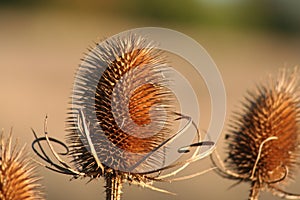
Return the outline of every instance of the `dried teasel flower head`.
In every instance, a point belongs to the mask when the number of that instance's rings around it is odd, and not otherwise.
[[[287,69],[283,69],[276,78],[271,78],[268,84],[257,85],[256,91],[248,93],[243,103],[242,109],[235,117],[231,124],[230,132],[226,135],[228,156],[225,163],[230,170],[218,170],[225,177],[251,183],[251,190],[249,199],[258,199],[260,190],[267,190],[272,191],[274,195],[287,198],[299,198],[300,196],[285,192],[279,188],[292,179],[299,164],[300,118],[300,109],[299,104],[300,100],[299,87],[299,72],[296,68],[293,73],[289,73]]]
[[[41,186],[38,182],[40,178],[36,175],[35,168],[31,159],[24,152],[24,148],[18,148],[16,144],[12,147],[12,139],[11,135],[5,140],[2,132],[0,142],[1,153],[0,168],[0,200],[40,200],[44,199],[43,194],[41,190]]]
[[[71,107],[68,114],[67,123],[67,146],[53,138],[49,138],[45,130],[46,137],[36,138],[33,144],[33,148],[38,155],[53,166],[49,168],[59,172],[77,177],[88,177],[92,179],[102,177],[106,178],[106,192],[107,199],[120,199],[122,182],[139,185],[163,192],[168,192],[151,186],[153,180],[163,180],[181,171],[191,162],[193,158],[177,161],[178,157],[171,159],[167,152],[170,144],[192,124],[191,118],[175,112],[177,99],[168,86],[169,82],[168,72],[169,68],[164,52],[156,48],[156,44],[139,35],[129,33],[109,38],[93,47],[82,61],[76,76],[72,96]],[[71,167],[56,154],[51,145],[51,141],[61,144],[67,149],[75,168]],[[44,152],[38,153],[34,144],[46,139],[59,164],[55,164]],[[173,172],[162,174],[161,172],[178,166]],[[183,126],[178,124],[178,120],[186,120]],[[202,144],[204,145],[213,145],[214,142]],[[199,147],[192,156],[196,157]]]
[[[68,140],[73,155],[79,168],[85,169],[87,174],[91,170],[109,168],[125,172],[142,172],[155,170],[157,166],[161,166],[162,162],[163,151],[159,151],[159,146],[163,144],[167,139],[171,137],[173,123],[175,118],[173,103],[175,99],[171,92],[167,89],[166,84],[167,78],[163,75],[167,69],[167,65],[162,52],[156,49],[153,43],[147,42],[144,38],[134,35],[129,35],[124,38],[116,38],[109,40],[97,45],[84,59],[77,74],[72,99],[72,107],[68,123],[70,134]],[[92,164],[85,156],[91,156],[92,153],[96,159]],[[151,155],[152,159],[147,157]]]

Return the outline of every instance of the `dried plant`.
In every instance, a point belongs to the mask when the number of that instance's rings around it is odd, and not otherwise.
[[[52,165],[46,167],[55,171],[77,177],[89,177],[93,179],[100,177],[104,177],[106,181],[106,199],[117,200],[121,198],[121,189],[124,182],[138,185],[162,192],[171,193],[151,185],[155,181],[170,181],[169,177],[175,175],[186,167],[194,160],[198,153],[200,145],[212,145],[212,142],[200,144],[189,158],[170,165],[165,163],[166,151],[169,144],[184,132],[186,128],[192,124],[191,118],[175,112],[175,105],[176,99],[173,93],[167,88],[168,78],[164,75],[168,68],[165,57],[162,51],[158,50],[153,42],[149,42],[144,38],[133,34],[125,36],[106,40],[96,45],[86,56],[83,60],[75,80],[70,111],[67,120],[67,145],[53,138],[47,137],[47,130],[45,130],[45,137],[36,137],[33,146],[34,151],[43,159]],[[63,145],[68,151],[75,169],[61,159],[51,146],[51,141]],[[55,164],[44,150],[40,141],[46,140],[52,152],[59,163]],[[176,132],[175,126],[178,120],[187,120],[186,125]],[[166,169],[175,169],[168,173],[162,174]],[[39,145],[41,153],[36,149],[35,144]],[[198,142],[202,139],[199,135]]]
[[[271,78],[267,84],[258,85],[256,91],[248,93],[248,94],[243,102],[241,111],[235,114],[234,120],[232,120],[229,134],[226,135],[228,156],[225,162],[226,168],[219,158],[221,165],[217,171],[222,176],[230,179],[239,180],[239,182],[251,182],[251,189],[249,199],[254,200],[259,198],[260,191],[267,190],[280,197],[290,199],[299,199],[300,195],[288,193],[280,188],[294,178],[299,163],[300,115],[300,109],[299,104],[300,100],[299,91],[299,72],[295,69],[293,73],[288,73],[288,70],[282,70],[276,78]],[[213,160],[215,165],[217,163]]]
[[[2,132],[1,137],[1,142],[0,146],[1,150],[0,171],[0,200],[40,200],[44,199],[43,194],[41,190],[41,185],[37,182],[41,179],[36,175],[36,169],[32,161],[26,153],[24,153],[24,148],[18,148],[16,143],[13,147],[12,144],[12,137],[10,133],[9,138],[5,140]]]

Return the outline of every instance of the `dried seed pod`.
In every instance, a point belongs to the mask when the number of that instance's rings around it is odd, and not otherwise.
[[[276,79],[271,79],[269,83],[264,85],[258,85],[257,90],[248,94],[243,103],[243,107],[241,111],[237,113],[231,123],[230,132],[226,135],[228,156],[225,162],[227,170],[218,170],[225,177],[242,181],[251,182],[251,190],[249,199],[258,199],[260,190],[270,190],[276,195],[287,198],[299,198],[299,195],[290,194],[282,191],[279,187],[283,185],[293,178],[299,163],[300,115],[300,110],[299,103],[300,99],[298,87],[299,72],[295,69],[294,73],[288,74],[286,70],[282,70]]]
[[[166,87],[166,79],[163,74],[167,69],[167,65],[161,52],[155,48],[154,44],[148,43],[143,37],[132,35],[122,38],[116,38],[109,40],[97,45],[85,58],[82,63],[77,74],[72,99],[72,106],[67,125],[70,133],[68,140],[71,150],[71,155],[73,155],[79,168],[94,171],[100,167],[103,172],[104,166],[120,171],[141,172],[154,170],[156,166],[162,163],[162,158],[155,159],[156,163],[154,161],[144,162],[143,158],[149,154],[154,153],[163,142],[172,136],[173,131],[170,129],[175,121],[173,104],[171,103],[175,101],[173,94]],[[90,159],[86,158],[87,150],[96,158],[96,162],[90,163]],[[162,153],[155,152],[156,157],[163,156]],[[141,166],[134,166],[142,160]],[[87,123],[86,130],[82,125]]]
[[[171,92],[165,87],[165,78],[162,72],[166,70],[166,63],[160,51],[154,48],[153,43],[147,43],[144,38],[132,35],[122,38],[115,38],[96,45],[84,59],[77,74],[72,99],[72,106],[67,125],[70,133],[67,140],[70,148],[70,153],[77,168],[88,176],[95,177],[104,175],[107,180],[107,197],[118,196],[124,176],[123,174],[150,171],[156,170],[155,166],[163,166],[163,151],[159,148],[171,135],[170,127],[172,126],[171,115],[173,97]],[[156,154],[152,159],[148,159],[149,154]],[[114,187],[116,183],[119,188]]]
[[[178,161],[170,159],[166,162],[166,150],[169,144],[189,126],[193,124],[191,118],[175,112],[176,104],[176,99],[173,93],[168,88],[169,79],[166,75],[168,68],[163,52],[157,48],[154,43],[134,34],[110,38],[96,45],[85,57],[82,61],[75,80],[70,111],[67,120],[67,145],[53,138],[47,137],[47,130],[45,130],[45,137],[38,137],[34,132],[36,139],[32,145],[33,149],[38,156],[52,165],[46,167],[54,171],[79,177],[88,177],[92,179],[100,177],[104,177],[106,181],[106,199],[120,199],[122,183],[127,182],[163,192],[169,192],[151,186],[153,180],[162,180],[178,173],[191,163],[199,151],[200,146],[189,159]],[[53,148],[51,142],[59,143],[68,150],[67,154],[71,157],[76,169],[74,169],[60,158]],[[59,163],[58,165],[46,154],[40,142],[46,140],[52,152]],[[187,120],[186,125],[180,128],[176,125],[181,118]],[[161,175],[161,171],[179,166],[175,171]],[[40,152],[36,150],[35,143],[39,143]]]
[[[28,155],[24,154],[24,148],[19,148],[15,144],[12,148],[12,140],[11,136],[5,141],[2,134],[1,137],[1,143],[0,145],[1,149],[0,172],[0,200],[40,200],[44,199],[43,194],[41,191],[41,186],[38,182],[40,178],[36,175],[35,171],[35,167],[32,162]]]

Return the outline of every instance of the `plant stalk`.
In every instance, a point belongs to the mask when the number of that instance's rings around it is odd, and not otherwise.
[[[258,181],[253,181],[251,186],[250,197],[249,195],[249,200],[258,200],[260,191],[259,186],[259,185]]]
[[[106,200],[121,200],[122,186],[122,179],[120,175],[116,172],[111,172],[113,173],[108,173],[106,177]]]

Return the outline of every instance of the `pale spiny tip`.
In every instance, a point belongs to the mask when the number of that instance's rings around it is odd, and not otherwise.
[[[0,200],[40,200],[44,199],[44,195],[42,191],[42,187],[39,182],[40,180],[36,173],[36,168],[33,162],[28,155],[24,152],[24,148],[19,148],[17,144],[12,145],[12,135],[9,136],[8,139],[5,139],[2,132],[1,137],[1,142],[0,146],[1,150],[0,171]]]

